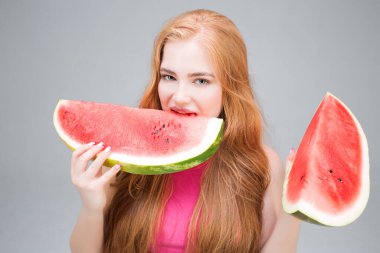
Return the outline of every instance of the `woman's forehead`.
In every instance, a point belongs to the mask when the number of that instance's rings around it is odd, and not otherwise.
[[[170,70],[174,72],[201,73],[199,72],[209,73],[215,75],[215,72],[212,60],[209,53],[200,41],[196,39],[189,39],[187,40],[174,40],[168,41],[165,45],[163,49],[163,54],[161,64],[161,68]]]

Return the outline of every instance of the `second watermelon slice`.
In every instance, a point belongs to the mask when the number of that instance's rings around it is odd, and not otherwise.
[[[369,165],[368,146],[366,137],[358,121],[345,104],[328,92],[319,106],[306,131],[299,146],[291,168],[287,172],[287,176],[284,184],[283,199],[283,206],[285,211],[309,222],[330,226],[343,226],[352,222],[361,215],[366,206],[369,195]]]

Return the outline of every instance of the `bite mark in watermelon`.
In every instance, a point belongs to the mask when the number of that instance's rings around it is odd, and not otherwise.
[[[343,226],[349,224],[359,217],[365,208],[369,195],[369,165],[368,146],[366,137],[358,121],[346,105],[330,93],[327,93],[317,110],[310,123],[301,141],[291,167],[287,172],[283,193],[283,207],[285,211],[303,220],[317,224],[331,226]]]
[[[184,170],[196,166],[211,157],[217,150],[221,141],[223,129],[223,120],[218,118],[212,118],[197,116],[183,116],[173,113],[160,110],[133,108],[125,106],[92,102],[69,100],[60,100],[55,108],[54,117],[54,126],[59,136],[71,150],[77,149],[80,145],[91,142],[103,142],[105,146],[111,146],[111,153],[104,165],[111,167],[116,164],[120,164],[122,170],[132,173],[141,174],[164,174]]]

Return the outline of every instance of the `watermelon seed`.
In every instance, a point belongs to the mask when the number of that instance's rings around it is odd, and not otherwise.
[[[340,178],[338,178],[338,181],[340,182],[344,181]]]
[[[333,173],[333,170],[331,169],[328,171],[331,173]]]
[[[165,139],[166,143],[169,143],[169,139],[167,138]]]

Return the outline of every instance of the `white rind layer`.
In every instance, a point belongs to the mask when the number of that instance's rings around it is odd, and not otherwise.
[[[223,124],[223,120],[218,118],[210,118],[207,126],[206,133],[203,138],[199,145],[195,146],[191,149],[186,151],[167,156],[135,156],[118,153],[111,153],[109,157],[110,160],[116,160],[122,162],[144,166],[172,164],[187,160],[198,156],[205,152],[216,140],[221,128]],[[59,123],[58,118],[58,109],[64,104],[66,100],[60,100],[57,105],[54,114],[54,125],[61,139],[65,141],[68,146],[75,150],[82,144],[74,140],[64,132]]]
[[[341,104],[351,116],[358,130],[361,142],[362,150],[362,169],[360,193],[358,195],[356,202],[342,212],[332,214],[321,211],[314,205],[312,200],[308,201],[301,198],[298,202],[293,204],[287,201],[286,200],[287,187],[288,181],[287,179],[291,169],[287,171],[286,179],[284,183],[283,194],[283,208],[288,213],[293,213],[300,212],[318,222],[330,226],[342,226],[347,225],[357,219],[363,212],[367,204],[370,190],[369,169],[369,160],[367,139],[363,130],[359,122],[347,106],[335,96],[328,92],[327,92],[326,96],[331,96]]]

